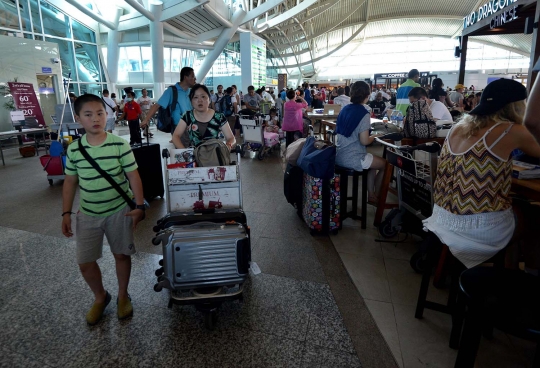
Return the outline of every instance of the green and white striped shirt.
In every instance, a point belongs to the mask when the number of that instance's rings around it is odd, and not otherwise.
[[[68,147],[65,174],[70,175],[77,175],[79,179],[80,197],[80,211],[90,216],[105,217],[117,212],[125,207],[126,203],[120,194],[111,186],[107,180],[100,175],[84,157],[78,147],[78,143],[73,143]],[[90,156],[96,161],[98,165],[112,177],[131,198],[132,194],[125,173],[136,170],[137,166],[133,153],[128,143],[120,137],[107,133],[107,137],[102,144],[95,146],[89,145],[85,135],[81,138],[84,146]]]

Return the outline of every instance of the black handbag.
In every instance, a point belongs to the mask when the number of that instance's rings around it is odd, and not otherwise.
[[[418,138],[432,138],[436,137],[437,127],[426,101],[420,100],[410,104],[407,111],[407,118],[403,128],[405,137]]]

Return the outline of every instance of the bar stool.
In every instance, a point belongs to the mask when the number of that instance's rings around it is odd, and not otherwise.
[[[461,290],[460,297],[465,299],[468,309],[460,345],[455,364],[457,368],[473,368],[481,339],[484,329],[494,327],[508,334],[537,342],[537,346],[533,364],[535,368],[540,367],[540,293],[540,278],[527,274],[522,271],[496,268],[476,267],[463,272],[459,282]]]
[[[340,224],[339,229],[342,228],[343,221],[347,218],[351,218],[355,220],[361,220],[361,229],[366,229],[367,209],[367,199],[368,195],[367,190],[367,182],[368,170],[359,171],[335,165],[335,172],[340,178],[340,190],[341,194],[340,199]],[[362,203],[361,216],[358,216],[358,190],[360,175],[362,178]],[[352,197],[348,195],[348,179],[350,175],[353,179]],[[352,210],[348,212],[348,201],[352,199]]]
[[[465,307],[462,301],[458,300],[459,286],[459,280],[461,273],[467,269],[458,259],[454,257],[447,246],[441,242],[437,236],[430,232],[422,245],[427,245],[427,261],[425,265],[415,312],[415,318],[419,319],[423,318],[424,309],[428,309],[452,315],[452,329],[450,337],[449,346],[456,350],[459,346]],[[426,300],[433,268],[438,261],[437,273],[440,273],[442,269],[448,267],[451,280],[447,304],[442,304]],[[503,268],[506,252],[506,247],[484,263],[493,263],[495,268]]]

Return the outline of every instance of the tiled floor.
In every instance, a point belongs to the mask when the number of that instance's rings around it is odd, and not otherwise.
[[[103,322],[89,329],[83,317],[93,298],[80,274],[74,260],[75,243],[60,234],[62,181],[49,186],[38,158],[20,158],[17,149],[6,150],[6,167],[0,167],[0,351],[0,366],[5,367],[163,367],[167,366],[198,367],[397,367],[394,358],[328,238],[312,238],[306,227],[283,197],[281,163],[277,154],[262,161],[246,157],[241,160],[244,189],[244,203],[252,233],[253,260],[260,266],[262,273],[248,278],[243,305],[238,302],[224,303],[219,311],[217,330],[210,332],[204,329],[201,315],[191,306],[167,308],[167,292],[157,293],[152,290],[161,249],[151,244],[152,226],[165,212],[165,200],[153,200],[146,219],[135,231],[138,252],[133,258],[133,271],[130,285],[135,311],[133,319],[118,322],[114,302],[108,306]],[[106,247],[100,263],[106,288],[115,296],[117,290],[113,256]],[[168,146],[169,135],[158,133],[155,140],[164,147]]]
[[[425,309],[423,320],[414,319],[414,313],[420,285],[421,275],[415,273],[409,263],[410,258],[418,249],[417,239],[411,237],[407,243],[378,243],[374,240],[381,238],[373,224],[375,208],[369,205],[368,214],[367,229],[361,230],[359,221],[346,219],[343,230],[331,238],[348,272],[390,348],[400,367],[409,368],[423,367],[440,368],[453,367],[457,351],[449,348],[448,343],[451,327],[451,319],[449,315]],[[536,344],[496,332],[494,340],[490,341],[483,339],[476,362],[476,367],[531,367]],[[430,285],[428,299],[436,302],[447,303],[448,291],[437,289]]]
[[[135,305],[135,315],[130,321],[117,322],[113,303],[109,306],[105,319],[96,327],[88,328],[84,321],[84,312],[91,302],[91,296],[75,265],[73,241],[62,237],[60,231],[61,181],[49,186],[37,157],[24,159],[14,149],[6,151],[6,167],[0,167],[0,340],[0,365],[8,367],[180,366],[185,367],[396,367],[453,367],[456,352],[448,347],[450,316],[426,309],[423,321],[413,318],[420,277],[409,267],[409,257],[418,249],[414,241],[398,244],[374,242],[379,236],[372,224],[374,208],[368,208],[368,229],[361,230],[358,222],[347,220],[339,234],[330,238],[312,238],[292,207],[283,200],[281,161],[276,155],[261,161],[249,158],[242,159],[244,203],[252,233],[253,257],[263,272],[248,279],[244,304],[236,302],[224,304],[220,310],[218,328],[212,332],[204,330],[200,314],[190,307],[166,308],[167,294],[152,291],[155,270],[161,249],[151,244],[151,225],[165,213],[165,200],[153,200],[146,220],[136,231],[137,255],[133,257],[134,266],[130,289]],[[496,332],[494,341],[483,340],[477,362],[477,367],[527,367],[534,353],[534,344]],[[101,261],[106,288],[115,291],[114,260],[106,250]],[[446,291],[430,287],[429,299],[442,302],[446,301]],[[155,140],[166,148],[169,136],[158,133]]]

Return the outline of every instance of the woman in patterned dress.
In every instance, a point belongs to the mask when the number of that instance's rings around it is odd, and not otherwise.
[[[525,87],[516,81],[505,79],[500,79],[489,84],[482,95],[480,104],[461,120],[448,134],[440,155],[434,189],[434,207],[432,216],[424,221],[425,228],[431,232],[429,238],[436,243],[442,242],[447,245],[454,256],[468,268],[478,265],[488,260],[508,245],[514,233],[515,222],[511,199],[509,195],[512,176],[512,150],[519,149],[532,157],[540,157],[540,147],[526,127],[522,125],[527,94]]]
[[[227,119],[224,114],[215,111],[209,108],[210,94],[206,86],[197,84],[192,87],[189,95],[193,110],[184,113],[174,132],[172,141],[176,149],[186,148],[180,140],[187,128],[190,141],[190,145],[194,147],[198,146],[204,141],[210,139],[217,139],[221,130],[226,140],[227,148],[232,149],[236,143],[236,141]]]

